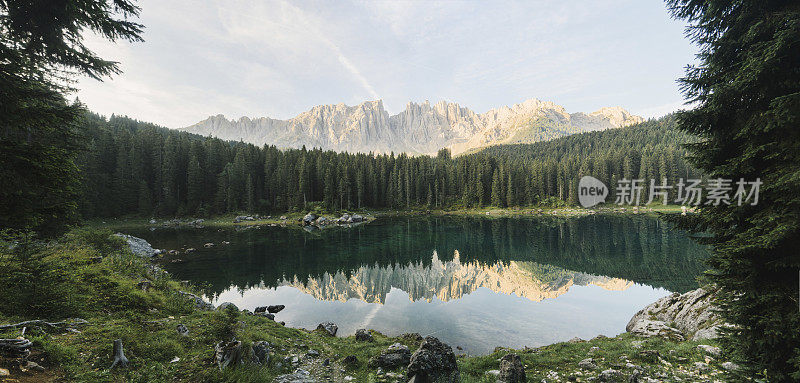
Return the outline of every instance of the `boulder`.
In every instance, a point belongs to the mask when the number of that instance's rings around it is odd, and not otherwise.
[[[304,225],[308,225],[313,223],[318,217],[317,215],[312,213],[309,213],[302,218],[302,222]]]
[[[717,330],[720,326],[726,326],[712,305],[718,290],[713,288],[709,289],[701,288],[682,294],[675,293],[662,298],[646,307],[633,316],[626,327],[629,333],[635,328],[643,328],[649,325],[653,327],[653,323],[641,324],[645,321],[656,322],[663,322],[664,326],[673,328],[679,331],[684,338],[694,340],[710,339],[718,337]],[[674,324],[674,326],[668,326],[665,324]],[[644,336],[649,335],[638,334]]]
[[[320,226],[324,226],[328,224],[329,222],[329,221],[326,217],[320,216],[314,222],[314,224]]]
[[[526,382],[526,376],[524,366],[519,355],[511,353],[504,356],[500,359],[500,371],[498,377],[498,382],[509,383],[522,383]]]
[[[186,326],[182,324],[178,324],[176,327],[176,331],[181,335],[184,336],[188,336],[189,331],[187,327]]]
[[[144,239],[120,233],[116,233],[115,236],[122,238],[126,241],[132,253],[138,256],[143,257],[153,257],[161,252],[155,249]]]
[[[254,313],[259,313],[266,312],[267,308],[267,306],[259,306],[254,309]]]
[[[236,311],[239,311],[238,307],[234,304],[230,302],[223,302],[215,309],[218,310],[224,310],[229,308],[229,307]]]
[[[370,366],[387,369],[391,369],[407,365],[410,361],[411,357],[411,353],[408,347],[399,343],[395,343],[387,348],[386,350],[382,351],[380,355],[373,357],[369,362]]]
[[[277,313],[281,311],[285,308],[285,305],[271,305],[266,307],[267,312],[272,313]]]
[[[603,371],[599,374],[598,379],[601,382],[624,382],[624,375],[620,371],[613,369],[608,369]]]
[[[348,214],[344,214],[336,221],[340,224],[345,224],[352,223],[352,217]]]
[[[208,242],[210,243],[205,243],[204,246],[206,248],[210,248],[214,246],[214,243],[212,243]]]
[[[628,324],[627,331],[635,335],[645,337],[661,337],[665,339],[676,341],[681,341],[685,340],[683,333],[679,330],[666,324],[665,322],[656,320],[643,319],[637,321],[631,325],[631,323]]]
[[[363,222],[364,221],[364,217],[360,215],[356,214],[355,214],[353,215],[352,215],[351,219],[353,223]]]
[[[338,330],[338,326],[333,323],[329,322],[325,322],[319,324],[316,329],[317,331],[321,331],[331,336],[336,336],[336,334]]]
[[[358,341],[372,342],[374,339],[372,335],[365,329],[358,329],[355,334],[355,339]]]
[[[407,370],[408,378],[415,383],[455,383],[460,381],[460,374],[458,368],[456,357],[451,347],[443,343],[434,337],[428,335],[417,350],[412,356]]]

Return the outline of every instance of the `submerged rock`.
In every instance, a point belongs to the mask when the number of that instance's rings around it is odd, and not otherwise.
[[[411,357],[410,363],[408,366],[408,378],[415,383],[455,383],[460,381],[460,374],[458,368],[456,357],[450,346],[439,341],[436,337],[427,336],[417,351]]]

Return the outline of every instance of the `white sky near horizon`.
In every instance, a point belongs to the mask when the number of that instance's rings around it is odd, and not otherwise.
[[[663,2],[635,0],[581,1],[334,1],[168,1],[140,0],[144,43],[112,43],[90,36],[86,43],[102,57],[120,62],[123,73],[103,82],[81,78],[76,96],[93,111],[104,115],[119,114],[173,128],[188,126],[212,115],[290,118],[316,105],[344,103],[350,105],[381,98],[389,114],[400,113],[408,102],[449,100],[478,112],[535,98],[563,105],[570,112],[590,112],[605,106],[621,106],[642,117],[657,117],[683,107],[683,100],[676,80],[683,75],[685,66],[693,61],[697,49],[684,35],[684,22],[672,20]]]

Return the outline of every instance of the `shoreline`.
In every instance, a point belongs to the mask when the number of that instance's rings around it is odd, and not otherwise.
[[[598,214],[603,215],[634,215],[657,216],[661,214],[677,214],[681,212],[681,206],[654,204],[641,208],[637,211],[608,204],[589,209],[578,207],[541,207],[507,208],[485,207],[479,208],[427,209],[411,209],[393,210],[365,209],[348,211],[349,213],[363,215],[366,224],[382,217],[394,217],[447,216],[470,217],[499,218],[552,217],[572,218]],[[93,228],[123,229],[185,227],[200,227],[229,228],[259,226],[280,226],[284,227],[303,226],[301,221],[307,212],[288,212],[269,215],[228,214],[210,217],[146,218],[137,216],[106,218],[95,218],[84,221],[84,227]],[[317,214],[334,220],[344,213],[336,212],[321,212]],[[235,222],[238,216],[249,216],[255,219]]]

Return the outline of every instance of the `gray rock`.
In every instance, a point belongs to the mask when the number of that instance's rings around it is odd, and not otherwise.
[[[697,349],[713,356],[719,356],[721,353],[721,349],[718,347],[707,345],[702,345],[702,344],[697,346]]]
[[[238,341],[227,342],[221,341],[215,345],[214,349],[215,355],[215,360],[220,370],[240,364],[243,362],[242,355],[242,343]]]
[[[144,239],[120,233],[116,233],[115,235],[124,239],[127,243],[132,253],[138,256],[143,257],[153,257],[161,252],[155,249]]]
[[[498,376],[498,382],[509,383],[522,383],[526,382],[526,376],[523,364],[519,355],[511,353],[504,356],[500,359],[500,372]]]
[[[709,370],[710,368],[708,364],[703,362],[695,362],[694,365],[695,368],[701,372],[705,372]]]
[[[230,308],[236,311],[239,311],[238,307],[234,304],[230,302],[223,302],[215,309],[218,310],[224,310]]]
[[[176,330],[178,333],[179,334],[183,336],[188,336],[189,332],[188,328],[184,325],[183,324],[179,324],[176,326]]]
[[[266,307],[266,311],[273,314],[277,313],[281,311],[285,308],[285,305],[271,305]]]
[[[274,379],[273,383],[315,383],[317,382],[311,375],[308,371],[302,369],[298,369],[291,374],[286,374],[278,376]]]
[[[194,302],[195,308],[203,310],[213,310],[214,306],[210,303],[205,301],[200,297],[194,294],[182,291],[178,291],[178,293],[191,300]]]
[[[574,337],[567,342],[570,343],[579,343],[584,342],[584,340],[578,337]]]
[[[595,370],[599,367],[593,362],[595,361],[591,358],[587,358],[582,360],[578,363],[578,367],[582,369],[589,370]]]
[[[270,344],[265,341],[257,341],[252,344],[252,353],[254,362],[261,365],[265,365],[269,363]]]
[[[336,221],[340,224],[345,224],[352,223],[352,217],[348,214],[344,214]]]
[[[722,368],[729,371],[734,371],[739,370],[740,367],[736,364],[732,362],[725,362],[721,364],[721,366]]]
[[[451,347],[443,343],[434,337],[428,336],[422,343],[419,348],[412,356],[407,370],[408,378],[417,383],[455,383],[460,381],[460,375],[455,354],[453,352]]]
[[[320,355],[321,354],[317,351],[313,349],[311,349],[305,354],[309,357],[319,357]]]
[[[643,325],[639,322],[648,321],[659,321],[665,323],[674,323],[674,328],[681,332],[684,338],[695,340],[718,338],[717,329],[725,325],[713,306],[716,290],[708,290],[700,288],[683,294],[676,293],[662,298],[639,311],[629,322],[626,328],[629,333],[637,326],[642,329]]]
[[[333,323],[329,322],[323,322],[325,323],[321,323],[317,326],[316,330],[321,330],[325,332],[331,336],[336,336],[336,334],[338,330],[338,326]]]
[[[302,218],[302,223],[305,225],[309,225],[313,223],[318,217],[317,215],[312,213],[309,213]]]
[[[386,350],[382,351],[380,355],[373,357],[369,362],[370,366],[382,368],[391,369],[407,365],[410,361],[411,355],[409,348],[399,343],[395,343],[387,348]]]
[[[599,374],[598,379],[601,382],[623,382],[624,376],[620,371],[613,369],[608,369],[603,371]]]
[[[372,335],[365,329],[358,329],[355,334],[355,339],[358,341],[370,342],[374,341],[374,339]]]
[[[659,320],[641,319],[628,324],[627,331],[634,335],[646,337],[660,337],[675,341],[681,341],[685,340],[683,332],[676,328],[669,326],[664,322]]]
[[[354,214],[353,216],[352,214],[351,221],[354,223],[362,222],[364,221],[364,217],[360,215],[356,214]]]

